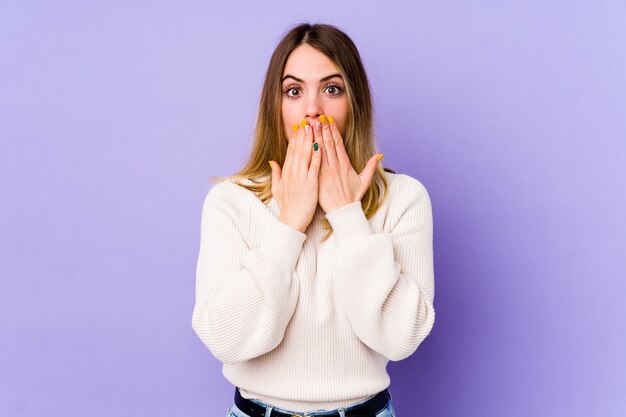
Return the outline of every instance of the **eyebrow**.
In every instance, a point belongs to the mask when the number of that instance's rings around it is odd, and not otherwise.
[[[330,79],[336,77],[342,78],[340,74],[336,73],[324,77],[320,79],[320,82],[322,82]],[[304,82],[303,80],[296,77],[292,75],[288,74],[283,77],[282,82],[284,82],[286,78],[291,78],[298,82]]]

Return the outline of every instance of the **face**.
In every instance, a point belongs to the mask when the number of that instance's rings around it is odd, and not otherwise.
[[[289,140],[293,132],[293,124],[298,124],[305,118],[312,126],[317,121],[320,115],[333,116],[342,136],[344,136],[348,112],[348,100],[344,82],[336,65],[325,55],[316,49],[306,44],[302,44],[291,52],[286,63],[282,81],[282,96],[281,105],[285,134]]]

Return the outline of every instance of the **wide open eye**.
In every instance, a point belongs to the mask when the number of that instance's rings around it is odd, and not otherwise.
[[[331,95],[333,95],[337,96],[342,94],[343,92],[343,90],[339,85],[335,84],[329,84],[326,88],[328,89],[332,89],[338,92],[334,93],[331,93]]]
[[[329,94],[332,96],[340,96],[344,91],[342,87],[334,83],[331,83],[325,86],[325,91],[329,90],[333,91]],[[289,94],[293,91],[301,91],[300,87],[295,85],[291,85],[287,87],[281,93],[289,99],[297,99],[300,94],[296,95]]]
[[[283,95],[290,99],[297,99],[297,96],[293,96],[288,93],[293,90],[298,90],[299,92],[299,88],[295,86],[287,86],[283,91]]]

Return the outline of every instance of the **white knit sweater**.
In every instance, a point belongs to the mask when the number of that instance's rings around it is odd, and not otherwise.
[[[298,411],[328,410],[347,406],[364,400],[389,386],[390,379],[385,367],[389,360],[398,361],[410,356],[431,331],[435,317],[434,306],[433,229],[431,201],[426,188],[417,180],[405,174],[386,173],[390,194],[384,204],[371,219],[367,220],[359,201],[325,214],[319,205],[312,221],[305,234],[277,220],[280,210],[274,197],[264,204],[252,192],[229,181],[218,183],[209,190],[202,208],[201,235],[196,278],[196,300],[191,326],[213,355],[223,363],[222,374],[248,398],[253,398],[284,409]],[[327,241],[319,243],[325,232],[321,224],[324,214],[335,230]]]

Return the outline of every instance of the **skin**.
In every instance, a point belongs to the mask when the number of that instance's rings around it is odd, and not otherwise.
[[[361,199],[369,187],[381,154],[374,154],[360,174],[354,170],[344,147],[343,140],[348,112],[348,101],[344,82],[340,75],[324,79],[340,71],[328,57],[309,45],[303,44],[292,51],[286,63],[283,75],[281,108],[288,145],[287,154],[282,168],[272,160],[272,192],[281,210],[279,220],[303,233],[312,220],[318,205],[327,213],[334,211]],[[319,145],[318,151],[313,151],[313,141]],[[333,116],[334,122],[330,123],[326,116]],[[294,124],[300,125],[294,132]]]
[[[300,124],[304,118],[311,126],[322,115],[329,115],[333,116],[341,134],[345,135],[345,125],[348,115],[348,100],[343,79],[339,76],[326,81],[320,82],[323,77],[341,73],[336,65],[325,55],[316,49],[304,43],[292,51],[286,63],[283,75],[282,90],[290,89],[283,97],[281,106],[284,123],[285,134],[289,138],[293,130],[293,124]],[[287,75],[292,75],[304,82],[299,82],[291,78],[283,79]],[[339,87],[328,87],[334,85]]]

